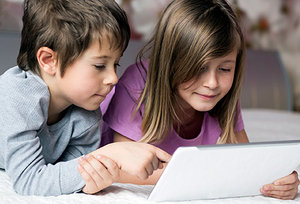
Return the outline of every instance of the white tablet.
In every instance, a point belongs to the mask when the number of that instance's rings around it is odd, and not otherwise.
[[[260,194],[260,189],[264,184],[268,184],[293,172],[300,164],[300,140],[298,141],[288,141],[255,143],[222,145],[214,145],[194,147],[181,147],[176,150],[166,168],[151,193],[148,199],[152,201],[177,201],[201,199],[213,199],[231,197],[251,196]]]

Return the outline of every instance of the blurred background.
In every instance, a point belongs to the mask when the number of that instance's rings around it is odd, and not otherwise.
[[[300,111],[300,0],[228,0],[237,14],[245,36],[247,47],[247,55],[246,72],[243,90],[241,99],[243,108],[267,108],[282,109],[292,111]],[[121,61],[122,69],[135,62],[135,57],[138,51],[150,37],[160,14],[162,10],[171,0],[116,0],[127,12],[132,32],[132,38],[128,48]],[[20,33],[22,26],[22,7],[23,0],[0,0],[0,75],[8,68],[16,65],[16,59],[18,52],[20,40]]]

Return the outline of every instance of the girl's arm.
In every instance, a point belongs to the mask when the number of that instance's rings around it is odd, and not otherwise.
[[[244,129],[236,133],[237,142],[240,143],[249,143],[249,141],[246,133]]]
[[[135,176],[129,174],[124,171],[120,171],[120,177],[118,182],[123,183],[128,183],[142,185],[155,185],[158,180],[160,177],[166,166],[166,163],[163,163],[163,167],[164,168],[155,170],[152,175],[148,177],[149,178],[144,180],[137,178],[139,177]],[[131,141],[132,142],[136,142],[132,140],[131,140],[124,136],[116,132],[114,134],[114,142],[127,142]]]
[[[157,182],[164,170],[166,166],[166,163],[164,163],[162,169],[158,169],[155,171],[153,173],[148,179],[144,180],[140,179],[137,177],[129,174],[123,171],[120,172],[120,180],[117,182],[124,183],[129,183],[143,185],[153,185]],[[238,143],[248,143],[249,141],[246,133],[244,129],[243,130],[237,133],[237,137]],[[130,142],[128,141],[134,142],[136,142],[122,135],[117,132],[115,132],[114,135],[114,142]]]

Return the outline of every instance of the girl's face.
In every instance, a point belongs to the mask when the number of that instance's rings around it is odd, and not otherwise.
[[[60,103],[66,106],[73,104],[88,110],[96,110],[115,84],[118,82],[118,78],[116,74],[116,68],[118,65],[121,55],[121,50],[112,50],[112,49],[107,39],[103,39],[101,43],[101,49],[98,42],[93,43],[75,62],[66,69],[63,77],[60,77],[60,74],[57,75],[56,85],[56,95],[58,95],[60,99]]]
[[[191,108],[197,111],[209,111],[227,94],[231,87],[233,82],[235,70],[236,62],[237,52],[236,50],[223,57],[217,58],[210,61],[204,66],[204,70],[200,76],[197,80],[191,80],[188,82],[182,83],[178,88],[178,92],[181,99],[181,104],[185,110],[191,109]]]

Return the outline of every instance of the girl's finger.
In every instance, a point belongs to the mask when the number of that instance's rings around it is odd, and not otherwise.
[[[145,166],[145,168],[147,172],[148,176],[146,177],[148,177],[153,174],[153,170],[152,161],[151,163],[147,163],[149,164]]]
[[[274,195],[281,196],[281,197],[285,197],[289,196],[294,195],[295,191],[293,190],[289,190],[291,191],[269,191],[265,193],[268,195],[272,195],[270,196]]]
[[[265,190],[263,187],[261,190],[262,194],[265,194],[263,195],[268,196],[276,198],[285,199],[292,199],[296,196],[298,191],[298,187],[294,187],[296,186],[288,185],[290,186],[282,186],[281,189],[283,190],[271,190],[270,188],[266,188],[269,190]],[[277,187],[276,189],[278,189]]]
[[[290,200],[295,198],[297,194],[297,192],[292,192],[285,194],[287,193],[279,193],[278,195],[278,192],[276,192],[266,195],[274,198],[276,198],[286,200]]]
[[[293,183],[295,184],[279,185],[277,185],[271,184],[263,186],[262,190],[263,189],[265,191],[288,191],[293,189],[297,189],[298,187],[297,183]]]
[[[298,176],[297,172],[294,171],[294,172],[290,174],[287,176],[281,178],[273,182],[276,185],[281,185],[290,184],[294,183],[299,182]]]
[[[152,161],[152,166],[153,170],[155,170],[159,168],[159,163],[160,163],[158,158],[156,157],[154,157]]]

